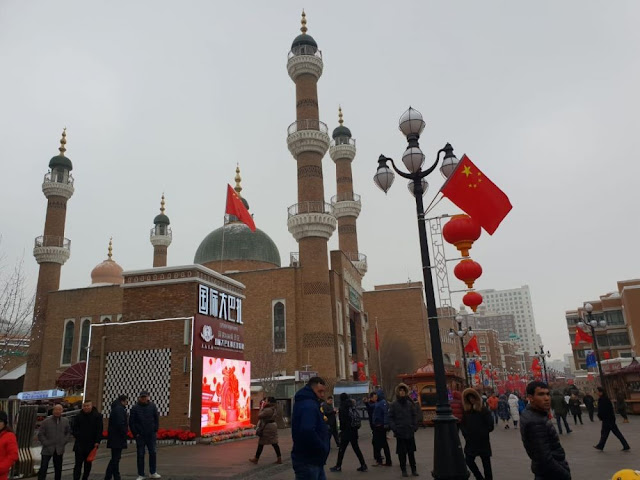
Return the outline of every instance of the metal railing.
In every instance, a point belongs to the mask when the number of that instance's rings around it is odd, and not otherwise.
[[[328,214],[333,215],[334,211],[333,206],[329,203],[317,201],[310,201],[306,202],[303,202],[293,205],[288,208],[288,217],[296,216],[301,214],[316,213]]]
[[[44,175],[43,183],[58,183],[65,184],[73,186],[74,182],[73,176],[69,173],[65,182],[64,176],[57,172],[49,172]]]
[[[300,257],[299,252],[290,252],[290,267],[296,267],[300,266]]]
[[[152,227],[150,231],[150,238],[152,238],[158,236],[167,236],[172,239],[172,232],[171,227],[167,226],[166,225],[164,233],[160,232],[156,233],[156,227]]]
[[[322,59],[322,53],[318,48],[311,45],[300,45],[291,49],[288,55],[288,59],[292,58],[292,57],[304,55],[309,56],[313,56]]]
[[[61,247],[70,250],[71,241],[67,238],[56,236],[49,236],[40,236],[35,238],[35,242],[34,247]]]
[[[353,253],[345,252],[345,254],[350,261],[355,262],[361,262],[366,263],[367,261],[367,257],[365,254],[357,253]]]
[[[351,145],[355,147],[356,145],[356,141],[354,138],[344,137],[337,137],[335,140],[331,141],[331,147],[334,147],[340,145]]]
[[[316,119],[304,119],[293,122],[287,129],[288,135],[291,135],[299,131],[308,130],[314,130],[319,131],[323,133],[328,134],[328,129],[327,125],[323,122]]]
[[[339,202],[346,201],[350,201],[361,202],[361,196],[352,192],[346,192],[344,193],[338,194],[331,197],[331,204],[335,204]]]

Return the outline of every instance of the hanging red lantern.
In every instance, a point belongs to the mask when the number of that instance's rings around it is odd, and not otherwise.
[[[360,368],[364,368],[364,363],[360,361],[360,362],[357,363],[357,367]]]
[[[457,360],[455,362],[455,367],[458,368],[460,367],[460,362],[461,361]]]
[[[444,226],[442,230],[442,235],[447,242],[453,244],[460,252],[463,257],[469,257],[469,250],[474,242],[481,236],[481,227],[477,222],[467,215],[454,215]]]
[[[604,353],[603,351],[603,356],[605,360],[610,359],[611,357],[611,356],[610,352],[606,351]]]
[[[471,259],[464,259],[455,266],[454,270],[454,274],[458,279],[462,281],[466,284],[468,288],[473,288],[474,283],[482,274],[482,268],[480,264]]]
[[[483,299],[481,295],[474,291],[470,291],[464,295],[463,300],[464,305],[470,307],[473,312],[476,312],[478,306],[482,303]]]

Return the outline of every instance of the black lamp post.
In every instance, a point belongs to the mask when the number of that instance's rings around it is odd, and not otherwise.
[[[586,323],[582,320],[578,323],[578,328],[583,328],[586,324],[590,329],[593,340],[594,351],[595,351],[597,365],[599,373],[601,386],[605,389],[605,379],[602,368],[596,334],[595,328],[599,326],[606,329],[607,324],[603,317],[599,322],[592,316],[593,306],[589,303],[584,304],[584,310],[587,312],[588,320]]]
[[[468,326],[463,328],[462,325],[463,318],[459,315],[454,318],[458,325],[457,331],[452,328],[450,328],[449,334],[450,338],[459,337],[460,341],[463,359],[463,366],[465,377],[466,387],[470,387],[468,370],[467,365],[467,361],[463,337],[472,331],[472,328]]]
[[[392,185],[395,175],[387,165],[389,161],[397,174],[409,180],[409,189],[415,198],[423,275],[436,388],[437,401],[434,422],[434,458],[432,476],[438,480],[465,480],[469,477],[456,423],[449,403],[435,297],[426,232],[423,197],[427,190],[428,184],[425,178],[438,166],[441,153],[445,153],[440,170],[446,179],[455,169],[459,160],[453,155],[453,148],[447,143],[437,154],[434,163],[426,170],[421,170],[426,157],[420,149],[418,140],[425,126],[421,113],[410,107],[401,117],[399,123],[400,130],[407,137],[408,145],[401,159],[409,172],[399,171],[392,159],[380,155],[374,180],[377,186],[386,193]]]
[[[549,384],[549,379],[547,371],[546,362],[546,358],[548,358],[551,356],[549,350],[545,354],[543,345],[539,345],[539,352],[537,351],[533,353],[541,360],[543,364],[543,368],[545,379],[545,383]]]

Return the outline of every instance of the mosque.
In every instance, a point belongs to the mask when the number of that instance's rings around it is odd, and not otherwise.
[[[65,236],[67,204],[74,192],[71,160],[66,155],[66,131],[62,135],[58,154],[51,159],[42,187],[47,203],[44,233],[35,240],[34,256],[39,265],[33,333],[27,360],[24,391],[51,389],[73,371],[82,373],[85,398],[92,398],[106,415],[114,396],[124,392],[134,397],[139,389],[150,390],[161,412],[163,426],[198,429],[208,417],[214,422],[209,403],[217,397],[231,403],[223,409],[227,422],[246,419],[247,388],[242,386],[223,392],[216,384],[233,375],[259,378],[276,370],[285,376],[309,368],[332,383],[353,377],[355,368],[359,377],[381,376],[374,338],[374,321],[378,324],[383,343],[387,335],[414,354],[416,368],[426,362],[430,344],[421,284],[391,284],[364,293],[361,282],[367,271],[367,257],[358,248],[357,220],[363,204],[354,189],[351,165],[356,155],[356,143],[339,110],[339,125],[331,132],[319,118],[317,83],[323,72],[324,58],[314,38],[308,32],[303,11],[301,33],[292,42],[286,70],[296,87],[296,119],[287,129],[287,147],[297,163],[297,202],[288,209],[287,228],[298,243],[298,250],[284,266],[278,248],[266,232],[258,229],[254,232],[232,215],[203,239],[195,252],[193,265],[169,266],[167,260],[173,234],[163,195],[159,214],[154,218],[149,238],[154,250],[152,268],[125,271],[114,259],[110,241],[107,258],[92,270],[90,287],[59,290],[62,266],[70,256],[70,242]],[[328,150],[336,168],[336,186],[326,186],[336,193],[326,202],[322,160]],[[448,340],[449,323],[440,326],[446,359],[453,363],[458,358],[457,343]],[[249,210],[248,196],[243,193],[239,167],[236,171],[235,190]],[[329,251],[327,243],[337,227],[339,250]],[[206,373],[218,363],[229,362],[220,375]]]

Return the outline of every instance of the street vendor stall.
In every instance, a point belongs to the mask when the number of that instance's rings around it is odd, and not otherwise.
[[[605,370],[606,385],[608,393],[613,402],[616,398],[616,392],[623,392],[628,412],[634,414],[640,414],[640,363],[634,357],[628,366],[612,369],[608,372]]]

